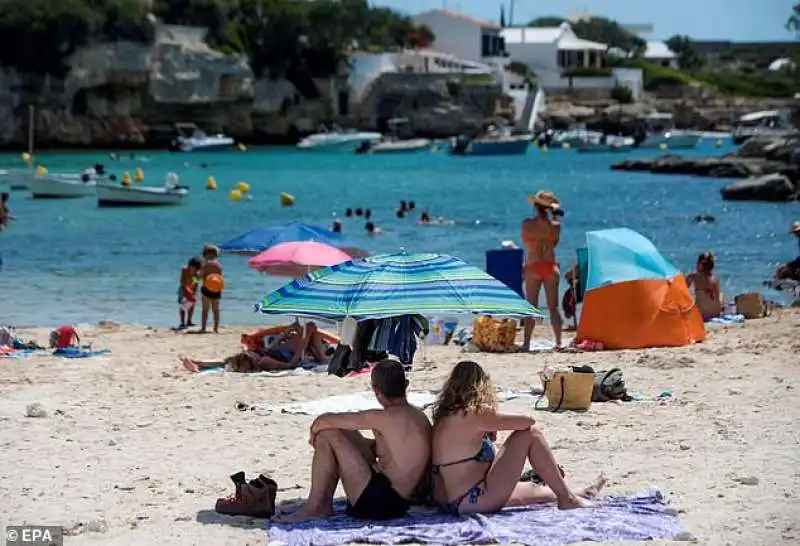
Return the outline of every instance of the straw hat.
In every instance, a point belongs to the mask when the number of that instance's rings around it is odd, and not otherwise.
[[[529,195],[528,200],[530,204],[553,209],[559,208],[560,202],[553,192],[546,190],[540,190],[535,194]]]
[[[800,235],[800,221],[795,221],[792,225],[790,232],[791,234]]]

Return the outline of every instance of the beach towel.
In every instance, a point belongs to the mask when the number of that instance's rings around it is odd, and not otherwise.
[[[745,316],[742,314],[731,314],[718,317],[713,317],[705,321],[710,324],[740,324],[745,322]]]
[[[550,546],[585,541],[600,542],[614,540],[691,539],[691,535],[683,531],[675,509],[669,507],[661,492],[654,487],[647,491],[631,497],[606,497],[600,501],[601,506],[595,509],[562,511],[551,505],[507,509],[495,514],[464,516],[460,517],[429,512],[413,512],[404,518],[382,522],[365,522],[338,515],[331,518],[287,525],[270,524],[267,529],[269,543],[287,546],[336,546],[349,543],[392,544],[412,543],[457,545],[489,543],[516,543],[531,546]],[[344,509],[343,503],[337,503],[337,514]]]
[[[93,350],[84,346],[80,346],[78,347],[70,347],[57,349],[52,353],[53,355],[71,359],[80,358],[87,358],[95,356],[98,356],[110,353],[110,351],[106,349]]]
[[[317,416],[327,413],[336,412],[354,412],[380,408],[373,392],[367,391],[353,394],[330,396],[325,398],[283,406],[253,405],[252,410],[259,414],[264,415],[275,413],[293,414]],[[422,409],[426,409],[434,404],[438,393],[434,391],[411,391],[407,396],[409,403]],[[519,398],[533,398],[535,392],[527,391],[497,390],[498,401],[503,402]]]
[[[16,349],[0,347],[0,359],[23,359],[31,356],[42,355],[46,355],[50,354],[48,351],[35,349]]]
[[[303,375],[314,373],[327,373],[327,365],[325,364],[308,367],[300,367],[289,370],[266,371],[254,372],[248,372],[244,375],[252,376],[275,377],[281,377]],[[221,365],[218,367],[205,369],[200,371],[199,374],[238,373],[228,369],[227,369],[225,365]]]

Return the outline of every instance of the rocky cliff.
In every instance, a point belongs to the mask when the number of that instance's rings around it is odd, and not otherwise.
[[[159,28],[153,45],[130,42],[99,43],[77,51],[69,60],[70,71],[63,80],[20,73],[0,66],[0,147],[25,147],[28,133],[28,105],[35,105],[36,147],[105,147],[112,148],[164,146],[172,136],[174,122],[193,122],[208,132],[222,131],[243,142],[289,142],[335,118],[332,103],[345,88],[330,80],[311,82],[312,92],[302,93],[286,79],[256,79],[245,56],[227,55],[206,46],[202,29],[166,26]],[[350,118],[343,120],[362,129],[377,129],[386,117],[411,116],[415,131],[448,137],[485,119],[501,90],[495,85],[459,86],[440,78],[421,78],[414,74],[391,74],[382,76]]]

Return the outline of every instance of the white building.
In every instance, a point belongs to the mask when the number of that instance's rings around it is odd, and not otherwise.
[[[414,24],[425,25],[430,28],[435,35],[435,41],[430,45],[431,49],[473,62],[494,63],[502,64],[507,56],[501,33],[501,28],[498,24],[474,18],[464,14],[442,9],[434,9],[417,15],[413,17]]]
[[[564,22],[559,27],[546,27],[504,28],[501,32],[507,50],[511,59],[525,64],[536,73],[539,85],[546,91],[552,91],[572,89],[611,89],[618,85],[623,85],[631,89],[635,99],[640,98],[642,91],[641,72],[634,69],[610,69],[607,76],[580,76],[570,77],[568,73],[572,71],[594,69],[603,70],[608,45],[579,38],[568,23]]]
[[[664,41],[648,41],[646,49],[643,56],[646,61],[667,67],[678,68],[678,57],[676,53],[671,50]]]

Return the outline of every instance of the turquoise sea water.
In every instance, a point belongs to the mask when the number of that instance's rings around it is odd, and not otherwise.
[[[274,148],[214,154],[147,153],[148,162],[127,158],[110,162],[106,153],[42,154],[37,158],[53,172],[78,170],[100,160],[114,173],[142,168],[148,184],[161,185],[167,172],[174,170],[193,191],[184,207],[162,209],[98,209],[95,199],[33,200],[24,192],[13,192],[10,207],[19,219],[0,235],[0,250],[4,263],[0,276],[0,324],[43,325],[111,320],[159,325],[175,325],[177,279],[181,266],[207,242],[221,243],[258,226],[293,220],[328,225],[335,211],[342,217],[346,207],[371,208],[374,222],[386,232],[373,238],[364,234],[363,219],[345,220],[344,230],[370,252],[427,251],[454,254],[483,268],[486,252],[505,239],[519,240],[519,222],[530,210],[525,197],[540,188],[552,189],[561,199],[566,212],[559,256],[562,266],[574,263],[574,249],[583,245],[586,230],[628,226],[648,236],[680,270],[691,270],[698,253],[711,249],[717,253],[719,273],[728,296],[760,286],[778,263],[797,256],[796,242],[787,234],[790,223],[800,217],[800,204],[723,203],[718,192],[726,180],[609,171],[609,166],[624,154],[580,154],[565,149],[542,153],[533,149],[525,157],[452,157],[442,153],[406,155],[362,156]],[[222,306],[224,324],[259,324],[266,318],[253,312],[253,303],[287,279],[262,276],[248,269],[244,256],[224,255],[223,260],[227,285]],[[416,217],[397,220],[393,212],[401,199],[415,201],[418,208],[456,221],[453,227],[417,227]],[[231,203],[227,192],[239,181],[250,183],[252,200]],[[707,140],[691,154],[705,155],[732,151],[730,144],[718,150]],[[277,195],[284,190],[297,196],[294,208],[281,208]],[[696,226],[691,219],[701,212],[716,216],[715,224]],[[0,166],[20,166],[18,154],[0,155]],[[217,192],[202,189],[210,174],[219,182]]]

